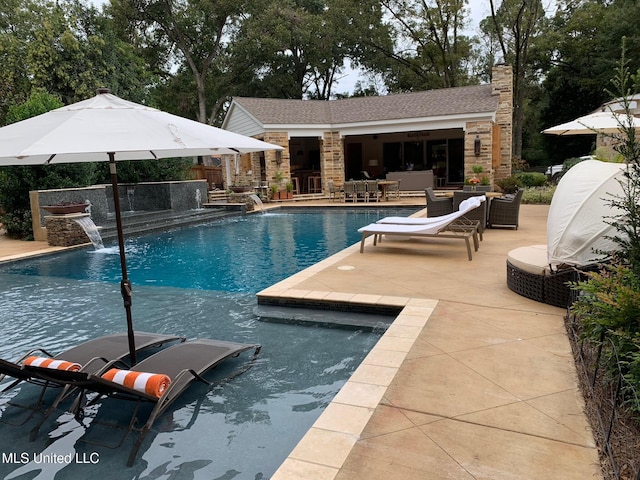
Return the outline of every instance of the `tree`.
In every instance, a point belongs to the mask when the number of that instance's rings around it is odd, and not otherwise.
[[[210,93],[209,80],[223,75],[226,70],[227,52],[228,41],[232,38],[239,16],[245,9],[244,2],[233,0],[201,0],[181,2],[169,0],[112,0],[112,11],[121,33],[126,35],[127,40],[139,49],[152,67],[158,69],[165,80],[170,79],[176,71],[190,71],[197,100],[197,109],[189,114],[189,118],[196,118],[199,122],[212,124],[217,117],[225,99],[224,92]]]
[[[135,54],[131,46],[123,42],[116,37],[110,20],[92,7],[88,7],[78,0],[64,0],[45,5],[40,24],[33,30],[31,39],[28,43],[26,59],[31,78],[31,86],[45,88],[50,92],[59,96],[66,105],[94,96],[97,88],[103,86],[109,87],[113,93],[138,101],[142,100],[148,84],[152,82],[152,77],[145,68],[143,60]]]
[[[541,66],[546,73],[543,84],[544,97],[540,103],[541,129],[570,120],[595,110],[611,96],[606,90],[611,74],[616,68],[616,61],[621,55],[621,38],[626,37],[629,52],[640,52],[640,33],[637,28],[640,18],[640,10],[634,2],[618,1],[608,3],[592,0],[578,3],[561,2],[551,23],[551,28],[545,38],[544,48],[548,52],[548,61]],[[544,136],[545,149],[554,161],[560,161],[567,158],[588,153],[593,150],[593,138],[578,136],[560,137]],[[633,55],[628,58],[630,71],[636,71],[640,66],[640,57]]]
[[[41,166],[18,166],[4,167],[0,169],[0,205],[3,211],[2,220],[8,235],[15,238],[31,239],[32,231],[29,192],[32,190],[86,186],[93,184],[99,174],[95,163],[77,163],[75,164],[65,164]],[[60,99],[40,89],[36,89],[24,103],[10,108],[7,117],[8,123],[12,123],[33,117],[64,105]]]
[[[481,30],[497,44],[501,60],[512,65],[514,75],[513,136],[513,156],[521,159],[524,121],[525,101],[525,94],[528,82],[537,83],[537,75],[535,50],[536,42],[546,29],[545,12],[540,0],[503,0],[497,8],[494,0],[490,0],[491,16],[481,22]]]
[[[382,0],[382,4],[395,32],[396,44],[393,51],[380,50],[390,62],[387,80],[390,89],[394,91],[402,91],[452,87],[469,84],[467,68],[471,51],[471,39],[461,34],[466,19],[465,0],[432,0],[432,3],[422,0]]]
[[[373,38],[385,37],[380,6],[371,0],[356,3],[349,0],[286,0],[265,0],[252,3],[252,8],[243,21],[232,46],[233,55],[232,68],[237,74],[239,94],[244,95],[280,98],[301,98],[328,99],[333,96],[333,89],[347,61],[351,61],[354,66],[361,65],[368,61],[373,54],[369,43]]]

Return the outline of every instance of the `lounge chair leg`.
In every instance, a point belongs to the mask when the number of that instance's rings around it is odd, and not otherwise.
[[[470,242],[468,236],[465,236],[465,241],[467,249],[468,256],[468,260],[471,261],[472,259],[472,254]]]

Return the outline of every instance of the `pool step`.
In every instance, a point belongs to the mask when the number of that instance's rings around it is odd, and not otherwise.
[[[372,331],[378,330],[382,331],[386,330],[396,317],[372,313],[367,313],[348,311],[327,310],[297,307],[265,305],[259,305],[255,307],[254,312],[261,320],[265,321],[311,325],[339,328],[345,328]]]

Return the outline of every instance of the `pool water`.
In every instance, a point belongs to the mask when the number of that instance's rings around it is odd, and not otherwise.
[[[125,465],[134,437],[128,437],[120,448],[107,448],[91,442],[115,444],[123,432],[98,424],[98,420],[126,422],[124,415],[131,412],[129,402],[106,400],[90,409],[93,414],[79,421],[61,410],[50,417],[32,443],[28,433],[39,420],[37,416],[21,426],[3,425],[0,440],[0,477],[10,479],[76,479],[80,478],[139,479],[267,479],[275,471],[377,341],[380,333],[265,322],[255,315],[256,292],[307,267],[360,240],[356,229],[387,215],[410,215],[411,209],[344,209],[327,212],[257,214],[186,229],[148,235],[126,240],[127,262],[134,289],[132,314],[136,330],[262,344],[262,351],[254,367],[244,374],[218,386],[194,385],[159,419],[145,441],[132,468]],[[0,267],[0,316],[3,328],[0,358],[15,359],[34,346],[42,346],[56,353],[73,344],[108,333],[124,330],[125,320],[119,289],[120,267],[116,248],[108,245],[104,252],[86,249]],[[0,420],[9,422],[24,417],[23,411],[7,404],[9,400],[19,403],[34,401],[33,386],[27,385],[0,395]],[[224,377],[247,362],[246,356],[225,363],[208,377],[209,381]]]

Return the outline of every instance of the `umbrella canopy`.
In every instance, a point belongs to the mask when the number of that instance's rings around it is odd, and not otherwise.
[[[638,124],[632,116],[629,124],[629,119],[624,115],[617,114],[609,111],[598,111],[593,113],[580,117],[572,121],[551,127],[542,131],[541,133],[557,135],[592,135],[606,133],[613,134],[619,132],[621,126],[629,126],[636,129]]]
[[[127,327],[131,361],[136,364],[134,333],[131,312],[131,286],[127,272],[121,213],[117,185],[116,161],[243,153],[271,150],[282,150],[282,147],[180,117],[149,107],[127,101],[109,93],[108,89],[100,89],[95,97],[67,106],[0,128],[0,166],[109,161],[114,201],[122,273],[121,290],[127,318]]]
[[[608,237],[616,235],[616,228],[609,223],[611,218],[623,213],[620,209],[612,207],[610,203],[615,197],[624,195],[621,183],[624,179],[627,164],[603,162],[596,160],[586,160],[575,165],[561,178],[553,197],[547,218],[547,250],[549,263],[553,266],[564,264],[581,267],[598,262],[605,256],[599,252],[615,251],[619,246]]]
[[[83,101],[57,109],[29,119],[0,128],[0,165],[34,165],[52,163],[64,163],[105,161],[107,152],[116,152],[116,161],[193,156],[201,156],[262,151],[283,148],[278,146],[164,112],[157,109],[127,101],[105,92]]]

